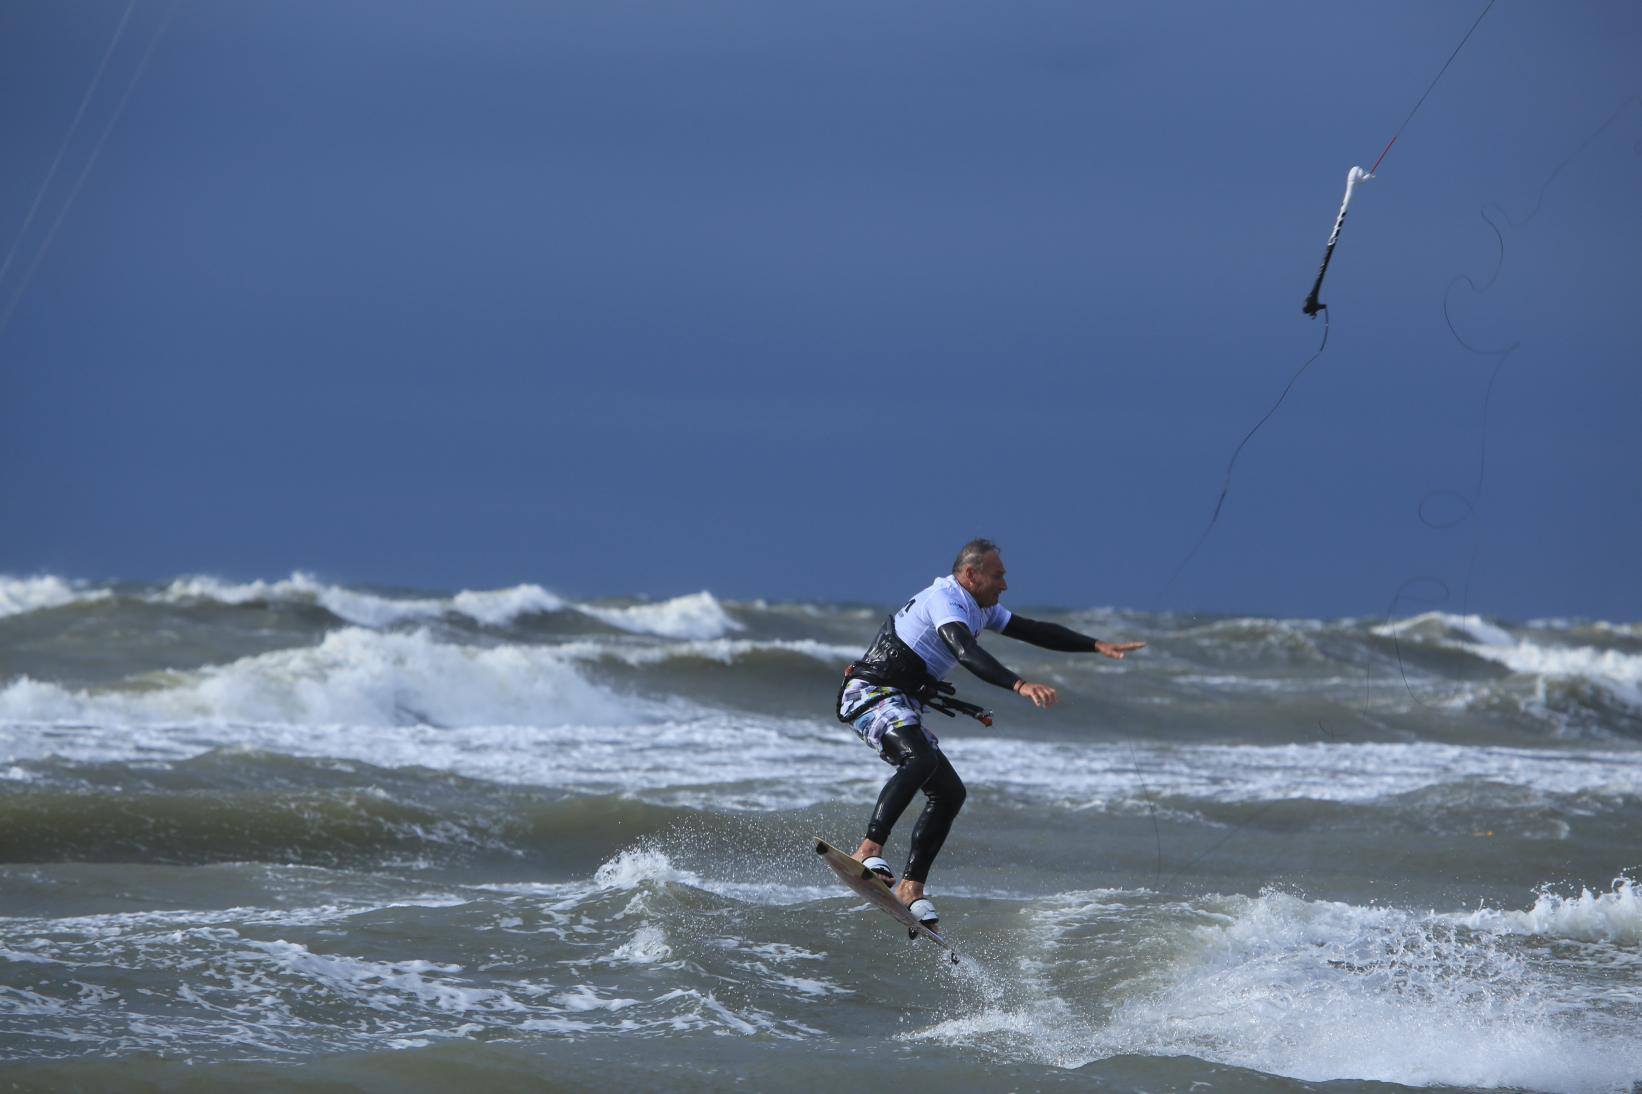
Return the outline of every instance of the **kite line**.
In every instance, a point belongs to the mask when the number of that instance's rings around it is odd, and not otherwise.
[[[1170,588],[1202,547],[1219,518],[1230,488],[1234,467],[1242,451],[1260,428],[1275,414],[1304,373],[1322,354],[1327,346],[1330,320],[1327,311],[1323,307],[1325,323],[1322,339],[1318,347],[1294,373],[1276,401],[1256,423],[1246,433],[1237,445],[1227,463],[1220,492],[1210,520],[1189,552],[1176,568],[1165,588]]]
[[[1519,339],[1499,348],[1484,348],[1469,341],[1456,326],[1451,306],[1454,290],[1463,284],[1478,298],[1487,294],[1501,277],[1505,261],[1506,241],[1502,223],[1512,229],[1524,228],[1537,217],[1554,182],[1631,108],[1642,104],[1642,94],[1633,94],[1622,100],[1609,116],[1547,174],[1528,213],[1518,221],[1502,204],[1484,203],[1479,214],[1493,234],[1496,245],[1493,269],[1481,284],[1467,273],[1455,274],[1442,296],[1443,319],[1457,344],[1468,353],[1494,359],[1483,394],[1478,432],[1476,477],[1469,493],[1455,489],[1430,490],[1420,501],[1416,511],[1421,524],[1441,532],[1470,522],[1471,539],[1459,604],[1460,613],[1469,612],[1472,581],[1482,540],[1482,502],[1488,464],[1490,411],[1494,392],[1508,359],[1523,345]],[[1384,621],[1391,635],[1404,690],[1414,702],[1429,706],[1414,690],[1407,676],[1394,617],[1399,603],[1410,601],[1436,607],[1452,599],[1448,583],[1437,577],[1413,577],[1403,583],[1394,594]],[[1437,499],[1449,499],[1456,503],[1456,515],[1444,520],[1434,519],[1426,510]],[[1438,590],[1437,597],[1411,597],[1406,590],[1422,583]],[[1371,670],[1365,667],[1365,700]],[[1642,142],[1637,142],[1637,151],[1642,154]]]
[[[16,239],[0,265],[0,280],[4,279],[33,221],[69,146],[102,79],[105,71],[124,34],[131,15],[136,5],[136,0],[130,0],[125,11],[81,101],[56,154],[25,217]]]
[[[1330,316],[1319,295],[1357,185],[1374,177],[1392,147],[1430,95],[1497,0],[1488,0],[1482,11],[1404,119],[1368,171],[1354,165],[1347,174],[1345,193],[1326,244],[1324,255],[1314,282],[1302,308],[1303,314],[1314,319],[1320,310],[1324,315],[1324,330],[1319,346],[1294,373],[1276,401],[1243,437],[1228,460],[1222,485],[1213,513],[1197,541],[1173,573],[1166,588],[1171,587],[1204,544],[1218,520],[1228,494],[1235,464],[1244,447],[1276,412],[1303,375],[1325,350],[1328,342]],[[1241,833],[1240,825],[1189,860],[1172,874],[1168,881],[1154,886],[1172,885],[1176,879]],[[1248,819],[1252,821],[1277,802],[1273,800]],[[1398,590],[1398,597],[1404,596],[1409,584],[1417,583],[1417,579]],[[1399,669],[1402,665],[1400,646],[1397,650]],[[1447,585],[1438,581],[1446,598]],[[1397,644],[1397,633],[1392,631],[1393,644]],[[1159,873],[1161,868],[1161,847],[1159,843]],[[1155,812],[1152,823],[1156,834]],[[1392,612],[1398,602],[1393,598]]]
[[[1325,248],[1325,253],[1315,281],[1302,309],[1303,313],[1312,318],[1327,307],[1319,301],[1319,295],[1352,198],[1355,186],[1359,183],[1373,178],[1392,147],[1414,117],[1497,0],[1489,0],[1482,11],[1382,150],[1372,167],[1365,171],[1359,166],[1353,166],[1348,173],[1344,198]]]
[[[1488,0],[1482,11],[1398,127],[1368,171],[1354,165],[1347,174],[1345,194],[1328,239],[1318,274],[1303,306],[1303,313],[1314,319],[1319,311],[1324,313],[1325,327],[1319,347],[1294,373],[1276,401],[1238,443],[1228,462],[1219,495],[1211,517],[1194,545],[1174,571],[1164,589],[1171,588],[1206,541],[1218,521],[1230,488],[1233,469],[1242,450],[1278,409],[1304,373],[1324,353],[1328,340],[1327,305],[1320,302],[1319,296],[1357,184],[1372,178],[1390,150],[1418,112],[1497,0]]]
[[[0,335],[4,332],[93,168],[145,72],[159,42],[173,18],[180,0],[172,0],[154,31],[138,63],[105,126],[93,145],[80,172],[73,182],[62,204],[0,314]],[[109,60],[122,37],[136,0],[131,0],[75,116],[21,229],[0,270],[0,275],[9,269],[67,148],[103,75]]]

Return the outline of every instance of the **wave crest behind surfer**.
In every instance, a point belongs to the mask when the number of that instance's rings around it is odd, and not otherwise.
[[[838,719],[852,725],[859,737],[896,769],[880,793],[865,835],[853,857],[887,876],[887,864],[876,866],[891,830],[919,790],[927,801],[914,827],[906,867],[894,893],[930,926],[938,919],[924,895],[928,874],[965,799],[966,788],[923,720],[928,700],[951,688],[939,682],[958,665],[990,684],[1008,689],[1042,709],[1055,705],[1059,696],[1051,685],[1024,680],[979,646],[977,636],[986,629],[1039,647],[1064,652],[1095,652],[1118,661],[1145,642],[1110,643],[1087,636],[1060,625],[1027,619],[998,604],[1008,585],[999,549],[992,541],[980,537],[965,544],[955,559],[951,575],[937,578],[886,620],[869,650],[848,668],[838,702]]]

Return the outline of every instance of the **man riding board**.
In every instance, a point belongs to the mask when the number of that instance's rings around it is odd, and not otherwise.
[[[896,769],[880,793],[867,832],[853,857],[892,885],[896,879],[881,854],[890,831],[919,789],[928,800],[913,829],[907,865],[894,893],[926,927],[939,922],[933,903],[924,896],[925,879],[967,794],[963,784],[921,717],[932,701],[938,706],[953,687],[941,682],[957,663],[988,683],[1007,688],[1042,709],[1054,706],[1058,697],[1054,687],[1024,680],[982,649],[976,641],[981,630],[990,629],[1033,645],[1060,652],[1095,652],[1118,661],[1146,644],[1141,642],[1112,643],[1098,640],[1057,624],[1025,619],[997,603],[1008,586],[997,545],[983,538],[966,543],[954,561],[951,577],[939,577],[886,620],[870,649],[846,670],[837,715]]]

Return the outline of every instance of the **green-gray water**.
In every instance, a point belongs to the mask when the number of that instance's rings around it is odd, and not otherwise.
[[[988,636],[989,649],[1063,693],[1049,713],[960,678],[963,694],[995,705],[997,725],[938,719],[934,727],[971,793],[929,885],[964,960],[955,968],[846,894],[808,850],[814,834],[853,847],[887,770],[829,711],[839,671],[876,630],[879,609],[715,601],[571,603],[534,587],[440,597],[337,588],[299,576],[279,583],[96,586],[0,578],[0,1080],[37,1089],[142,1087],[617,1088],[856,1090],[868,1084],[959,1089],[1299,1089],[1302,1082],[1625,1091],[1642,1078],[1642,901],[1629,878],[1642,860],[1642,634],[1634,624],[1428,615],[1410,620],[1275,620],[1031,611],[1101,635],[1152,644],[1125,664],[1045,653]],[[890,847],[903,855],[910,814]]]

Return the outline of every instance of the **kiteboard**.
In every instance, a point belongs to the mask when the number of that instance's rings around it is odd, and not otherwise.
[[[900,900],[895,897],[891,886],[856,859],[818,837],[815,840],[815,851],[849,889],[905,927],[911,940],[923,936],[946,951],[955,965],[958,961],[958,953],[939,933],[923,925]]]

